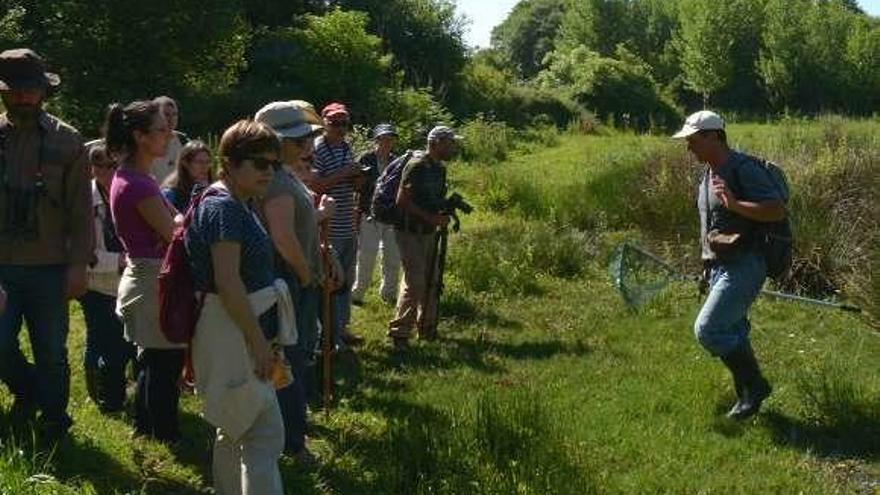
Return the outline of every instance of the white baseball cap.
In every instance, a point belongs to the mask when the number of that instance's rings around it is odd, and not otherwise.
[[[688,116],[682,128],[672,136],[675,139],[682,139],[701,131],[712,130],[724,130],[725,126],[724,120],[716,113],[708,110],[703,110],[694,113]]]
[[[255,120],[264,124],[271,128],[279,138],[298,138],[307,136],[323,128],[322,121],[311,104],[301,100],[294,100],[290,101],[278,101],[267,104],[256,113]]]

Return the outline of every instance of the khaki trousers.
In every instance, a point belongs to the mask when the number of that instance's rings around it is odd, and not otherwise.
[[[218,427],[213,452],[213,465],[214,487],[218,495],[283,495],[283,488],[278,464],[284,445],[284,426],[277,401],[273,400],[266,405],[249,429],[238,439],[234,440]]]
[[[389,337],[408,339],[414,324],[423,332],[433,332],[437,323],[437,300],[428,292],[436,290],[436,285],[428,282],[431,261],[435,263],[434,273],[435,281],[438,276],[434,253],[436,249],[437,233],[417,234],[396,230],[395,234],[403,268],[403,282],[399,291],[395,317],[389,324]]]

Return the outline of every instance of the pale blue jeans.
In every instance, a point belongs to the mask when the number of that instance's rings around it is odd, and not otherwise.
[[[751,326],[748,317],[748,312],[752,304],[760,292],[766,277],[766,263],[762,255],[753,252],[744,255],[733,261],[719,263],[711,269],[709,284],[709,294],[696,319],[694,326],[695,336],[702,346],[714,356],[724,356],[748,343]]]

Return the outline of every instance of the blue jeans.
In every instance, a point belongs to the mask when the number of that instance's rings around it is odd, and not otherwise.
[[[721,263],[712,268],[709,284],[709,294],[695,321],[694,330],[697,339],[704,348],[715,356],[724,356],[748,343],[751,326],[747,316],[750,308],[762,288],[766,275],[766,264],[763,256],[756,253],[748,253],[733,261]]]
[[[354,282],[357,250],[357,241],[354,237],[350,239],[330,239],[331,244],[341,265],[345,279],[342,287],[331,295],[331,321],[333,325],[334,342],[339,346],[345,346],[341,339],[341,334],[349,325],[351,313],[351,290]]]
[[[66,282],[66,265],[28,266],[0,265],[0,282],[8,294],[7,308],[0,318],[0,377],[17,399],[25,402],[36,401],[42,412],[41,418],[44,423],[65,429],[73,423],[66,411],[68,406],[70,373],[67,355],[68,309],[65,298]],[[23,320],[26,323],[34,356],[34,364],[28,363],[20,348],[18,337]]]
[[[79,301],[83,310],[86,326],[86,343],[83,359],[88,381],[90,373],[94,378],[96,390],[93,399],[102,409],[119,410],[124,406],[126,385],[125,369],[128,362],[134,358],[136,351],[135,346],[123,338],[124,327],[121,321],[115,312],[116,297],[89,290]]]
[[[316,287],[301,288],[296,277],[285,277],[293,297],[298,336],[297,345],[284,347],[285,355],[291,365],[295,381],[289,386],[276,392],[285,428],[285,452],[295,454],[305,448],[307,401],[310,393],[314,393],[314,356],[317,343],[317,322],[320,305],[320,292]]]

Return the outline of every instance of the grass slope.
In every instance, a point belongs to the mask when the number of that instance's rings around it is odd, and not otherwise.
[[[382,334],[392,311],[370,293],[365,306],[354,310],[354,327],[368,338],[356,356],[341,356],[336,368],[337,404],[331,415],[313,414],[312,445],[322,463],[312,470],[284,461],[283,472],[289,493],[816,493],[876,493],[880,476],[880,379],[876,372],[880,337],[849,315],[796,304],[761,300],[753,314],[755,347],[776,390],[759,417],[740,425],[720,418],[734,398],[726,371],[698,347],[690,332],[699,303],[694,287],[676,284],[637,314],[622,305],[604,270],[611,244],[631,234],[559,234],[544,224],[521,219],[525,212],[488,213],[485,204],[496,199],[483,174],[473,169],[455,169],[455,183],[485,208],[465,220],[464,231],[450,243],[450,272],[438,343],[418,343],[404,355],[393,355]],[[210,428],[199,418],[196,398],[186,397],[182,419],[189,442],[173,450],[144,440],[132,440],[128,418],[103,416],[85,398],[80,360],[84,332],[81,315],[73,304],[70,354],[73,365],[72,411],[76,421],[71,440],[51,453],[36,453],[25,435],[0,437],[0,494],[123,493],[175,494],[204,493],[210,485]],[[495,181],[531,173],[537,182],[554,181],[560,187],[599,180],[620,164],[609,159],[621,150],[650,149],[656,142],[642,138],[567,138],[560,146],[493,167]],[[0,390],[0,427],[7,432],[10,398]]]

